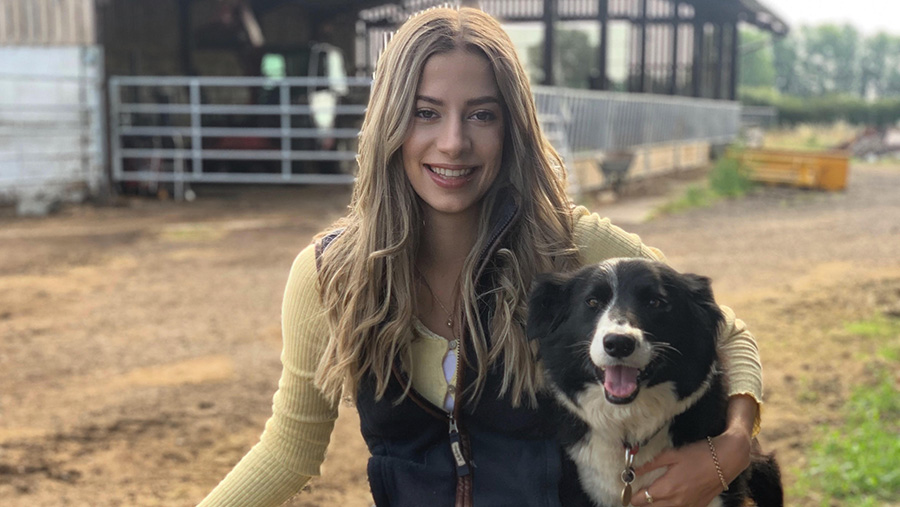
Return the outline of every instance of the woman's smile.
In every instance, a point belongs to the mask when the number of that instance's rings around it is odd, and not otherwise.
[[[457,188],[464,185],[472,180],[473,174],[477,171],[477,167],[470,166],[439,164],[425,164],[425,168],[430,172],[435,184],[445,188]]]

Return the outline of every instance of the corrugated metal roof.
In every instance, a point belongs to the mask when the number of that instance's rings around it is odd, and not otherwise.
[[[758,0],[678,0],[682,3],[692,5],[697,12],[743,21],[779,35],[785,35],[789,26],[776,14]],[[371,22],[400,23],[411,13],[439,5],[458,5],[465,2],[458,0],[420,0],[374,1],[360,2],[333,0],[304,0],[313,5],[334,5],[341,4],[359,9],[364,20]],[[481,0],[471,3],[478,4],[487,11],[508,20],[517,21],[533,20],[538,21],[542,19],[544,0]],[[598,4],[597,0],[556,0],[562,19],[596,19]],[[634,0],[636,6],[639,10],[640,0]],[[361,3],[368,6],[360,8]]]
[[[765,6],[757,0],[739,0],[742,5],[749,11],[748,14],[755,17],[753,20],[747,19],[746,21],[762,28],[766,28],[770,31],[779,35],[786,35],[789,30],[788,24],[779,16],[770,9]]]

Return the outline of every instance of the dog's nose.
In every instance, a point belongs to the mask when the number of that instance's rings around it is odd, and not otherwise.
[[[627,357],[633,353],[635,349],[635,341],[633,337],[627,335],[617,334],[611,334],[605,336],[603,340],[604,349],[609,356],[619,358]]]

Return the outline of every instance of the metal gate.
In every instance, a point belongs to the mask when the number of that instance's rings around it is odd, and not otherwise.
[[[113,179],[119,183],[170,184],[178,196],[189,183],[259,183],[346,184],[354,181],[357,140],[371,83],[369,79],[288,78],[280,79],[228,77],[112,77],[109,90]],[[576,159],[602,152],[642,149],[659,144],[701,141],[724,143],[737,136],[741,107],[735,102],[641,94],[629,94],[568,89],[556,87],[535,87],[535,97],[544,131],[565,158],[570,171]],[[327,91],[341,87],[347,90],[342,96]],[[572,174],[573,192],[577,191],[578,180]]]
[[[247,77],[127,77],[111,77],[109,87],[112,173],[114,181],[124,184],[139,182],[172,184],[177,195],[189,183],[256,183],[347,184],[354,180],[357,139],[371,80],[362,78],[336,79],[308,77],[294,77],[279,79]]]

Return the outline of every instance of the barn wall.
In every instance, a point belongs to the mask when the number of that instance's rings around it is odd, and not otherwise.
[[[41,47],[9,46],[0,48],[0,201],[18,203],[22,214],[40,214],[41,208],[60,201],[77,201],[97,193],[104,181],[103,164],[103,120],[101,95],[102,65],[101,50],[97,47]]]
[[[96,43],[94,0],[0,0],[0,46],[71,45],[91,45]]]

